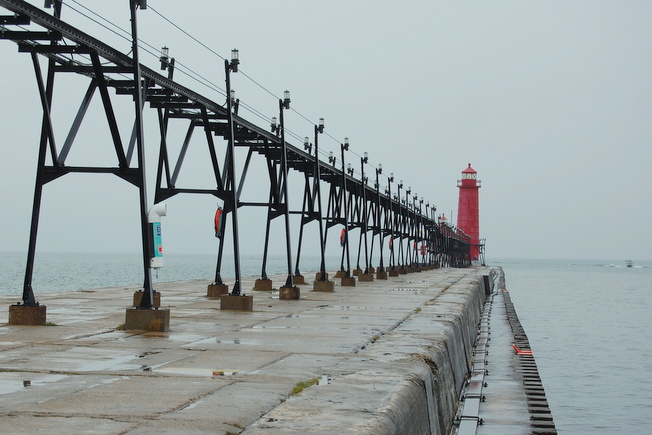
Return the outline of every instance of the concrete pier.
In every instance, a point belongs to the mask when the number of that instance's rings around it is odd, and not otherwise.
[[[220,299],[206,299],[207,281],[157,284],[163,309],[170,309],[169,332],[123,331],[124,311],[131,303],[135,288],[114,288],[38,296],[48,307],[49,326],[7,326],[7,313],[0,310],[0,424],[4,433],[34,433],[47,428],[48,434],[91,433],[101,434],[196,433],[225,434],[386,434],[419,433],[447,434],[459,430],[462,402],[476,356],[475,349],[487,303],[483,277],[491,271],[487,268],[441,269],[343,287],[337,284],[333,292],[304,291],[298,300],[280,300],[278,291],[254,292],[252,311],[220,310]],[[528,405],[516,355],[508,343],[490,361],[506,369],[484,388],[486,396],[510,397],[515,405],[503,412],[503,406],[480,406],[483,433],[528,433],[532,430]],[[491,332],[507,336],[511,328],[503,318],[492,319]],[[255,278],[242,281],[242,289],[253,289]],[[15,298],[0,296],[0,303],[10,306]],[[280,284],[284,277],[271,277]]]

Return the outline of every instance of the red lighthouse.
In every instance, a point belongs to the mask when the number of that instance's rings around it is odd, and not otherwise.
[[[475,264],[479,259],[480,248],[479,229],[479,189],[481,186],[480,180],[477,180],[477,172],[473,169],[469,163],[467,168],[462,171],[462,179],[457,181],[457,185],[459,188],[459,197],[458,208],[457,227],[471,237],[470,255],[471,259]]]

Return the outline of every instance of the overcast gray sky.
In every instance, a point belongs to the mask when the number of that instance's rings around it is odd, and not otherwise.
[[[299,136],[312,136],[312,124],[324,116],[328,135],[320,136],[320,149],[339,153],[339,142],[349,136],[352,152],[346,157],[359,167],[359,154],[369,151],[369,172],[379,163],[446,215],[457,214],[457,178],[470,162],[482,180],[480,229],[488,258],[650,259],[652,236],[652,121],[652,2],[646,1],[378,1],[191,1],[149,0],[150,9],[138,12],[140,38],[157,49],[165,44],[180,65],[213,81],[215,87],[224,89],[223,60],[171,25],[162,15],[225,58],[232,48],[239,48],[242,73],[233,76],[233,86],[242,102],[265,117],[241,109],[240,115],[264,127],[277,112],[277,98],[290,89],[293,110],[286,114],[286,129]],[[117,177],[96,175],[69,175],[45,186],[38,246],[39,251],[139,252],[137,190]],[[0,251],[23,251],[27,247],[41,113],[31,60],[10,41],[0,41],[2,101],[0,121],[3,168],[0,172]],[[163,226],[166,253],[213,253],[216,246],[211,223],[216,201],[213,197],[172,197]],[[110,137],[96,100],[70,157],[70,164],[113,165]],[[61,145],[88,82],[74,75],[57,81],[53,111],[57,138]],[[82,8],[80,3],[121,28],[129,30],[128,1],[65,1],[106,26],[111,26]],[[64,6],[63,19],[127,54],[130,42]],[[259,211],[241,211],[243,252],[260,252],[264,216]],[[150,205],[153,198],[158,129],[153,109],[145,110]],[[221,103],[225,97],[178,71],[177,80]],[[266,178],[254,173],[245,193],[266,198]],[[134,112],[130,99],[123,96],[120,114],[126,138]],[[284,226],[280,219],[275,224],[274,252],[283,253],[284,244],[278,240]],[[157,57],[142,52],[140,61],[157,69]],[[205,160],[198,147],[189,158],[200,169]],[[179,145],[187,126],[177,125],[171,135]],[[182,180],[212,186],[195,173]],[[291,173],[291,182],[302,190],[302,177]],[[293,195],[291,208],[300,208],[300,196]]]

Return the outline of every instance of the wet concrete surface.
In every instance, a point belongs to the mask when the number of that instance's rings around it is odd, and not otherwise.
[[[301,300],[278,300],[278,292],[244,291],[255,296],[253,312],[221,311],[219,299],[206,299],[207,281],[157,284],[162,306],[171,310],[169,332],[124,331],[117,329],[125,320],[125,311],[138,287],[123,287],[36,296],[40,303],[47,305],[47,320],[55,325],[43,327],[6,325],[9,309],[0,310],[0,429],[2,433],[96,434],[205,433],[219,434],[332,433],[400,433],[392,413],[406,411],[411,382],[430,368],[417,355],[439,352],[433,337],[446,337],[464,304],[460,295],[474,284],[481,269],[439,269],[357,284],[355,288],[335,285],[335,292],[312,292],[310,284],[301,287]],[[485,425],[477,433],[529,433],[529,420],[522,380],[515,376],[511,346],[504,352],[493,349],[492,364],[506,369],[493,371],[494,380],[486,390]],[[297,395],[290,394],[297,383],[314,379],[320,380]],[[462,350],[447,351],[455,365],[465,358]],[[9,307],[18,297],[0,297],[0,306]],[[243,279],[242,289],[253,288],[255,278]],[[285,281],[285,277],[272,277],[277,288]],[[510,337],[494,336],[494,345]],[[459,373],[450,385],[460,385]],[[452,367],[456,373],[469,369]]]

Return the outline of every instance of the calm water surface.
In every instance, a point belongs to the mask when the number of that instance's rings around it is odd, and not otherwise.
[[[138,254],[52,253],[37,253],[34,268],[32,284],[37,300],[38,294],[121,286],[143,285],[142,257]],[[216,258],[210,255],[165,255],[165,265],[158,273],[152,272],[153,283],[201,279],[213,280],[215,276]],[[26,254],[0,252],[0,295],[16,295],[21,298],[25,272]],[[243,255],[241,259],[241,276],[260,276],[262,260],[261,256],[251,256]],[[285,256],[269,256],[266,269],[268,275],[287,272],[287,262]],[[320,261],[318,256],[302,256],[301,272],[319,270]],[[227,282],[234,276],[233,259],[225,256],[222,265],[222,278]],[[339,259],[329,259],[327,264],[339,264]]]
[[[530,340],[558,431],[563,434],[652,434],[652,327],[652,262],[636,262],[633,268],[624,268],[624,261],[496,260],[488,259],[490,265],[503,267],[506,277],[506,285],[521,321]],[[38,253],[32,285],[37,295],[45,293],[142,284],[141,260],[138,254],[64,254]],[[155,282],[214,278],[215,257],[202,255],[168,255]],[[0,253],[0,294],[21,296],[26,254]],[[261,259],[257,256],[242,256],[242,276],[260,275]],[[271,257],[268,261],[267,274],[284,273],[287,269],[285,257]],[[318,270],[318,257],[305,257],[301,271]],[[233,267],[231,259],[224,259],[223,276],[227,282]],[[338,263],[340,259],[328,259],[329,270]]]
[[[503,267],[506,277],[506,285],[531,344],[559,433],[574,434],[652,434],[652,309],[652,268],[650,263],[636,263],[634,268],[626,268],[623,261],[505,261],[491,263]]]

